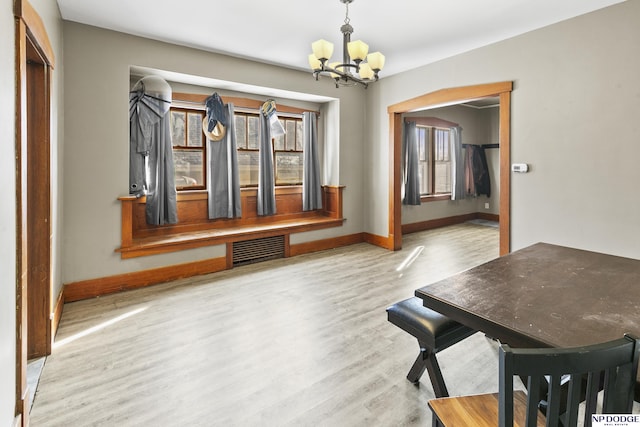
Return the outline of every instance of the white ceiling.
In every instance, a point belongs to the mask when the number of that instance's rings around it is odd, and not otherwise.
[[[297,69],[308,69],[307,56],[311,51],[310,43],[320,38],[335,42],[334,59],[339,61],[342,55],[340,27],[345,19],[345,5],[338,0],[108,0],[57,0],[63,19],[168,42],[260,61]],[[349,16],[354,30],[352,40],[361,39],[370,45],[370,51],[381,51],[386,57],[386,65],[381,74],[381,78],[502,40],[623,1],[618,0],[355,0],[349,7]]]

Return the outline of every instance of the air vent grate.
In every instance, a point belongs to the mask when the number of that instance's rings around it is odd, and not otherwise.
[[[274,236],[269,237],[243,241],[233,243],[233,266],[248,264],[273,259],[284,258],[285,236]]]

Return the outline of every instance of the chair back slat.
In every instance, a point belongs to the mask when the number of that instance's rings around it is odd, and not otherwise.
[[[547,419],[547,426],[549,427],[556,426],[560,415],[561,401],[562,400],[561,375],[554,374],[548,377],[547,409],[546,415]]]
[[[590,372],[588,375],[586,390],[585,404],[585,422],[587,418],[586,415],[595,413],[597,409],[597,394],[600,388],[600,372]],[[589,418],[590,423],[590,417]]]
[[[577,425],[579,405],[582,399],[581,395],[583,382],[583,375],[571,375],[568,385],[567,406],[567,410],[565,414],[565,420],[564,424],[568,426]]]
[[[538,376],[529,376],[527,383],[527,391],[528,389],[527,398],[528,396],[527,405],[526,426],[537,426],[538,406],[541,399],[540,395],[541,387],[541,381],[545,378]]]
[[[633,362],[619,367],[610,369],[605,372],[605,380],[603,404],[603,411],[610,413],[621,413],[630,412],[632,408],[633,402],[626,402],[621,394],[630,389],[633,389],[635,385],[635,376],[632,375],[633,369]]]

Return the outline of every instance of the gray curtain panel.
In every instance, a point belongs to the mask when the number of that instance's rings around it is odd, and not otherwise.
[[[230,103],[224,106],[223,113],[225,122],[227,123],[225,137],[219,141],[213,141],[207,138],[208,150],[207,172],[208,204],[209,219],[224,218],[238,218],[242,216],[241,208],[240,187],[236,142],[234,111],[234,105]]]
[[[271,133],[269,118],[261,112],[259,124],[260,129],[259,154],[259,174],[257,196],[257,214],[261,216],[272,215],[276,213],[275,190],[275,182]]]
[[[465,198],[465,173],[463,152],[462,143],[462,128],[458,126],[450,128],[450,133],[452,167],[451,168],[452,181],[451,192],[451,200],[460,200]]]
[[[403,157],[402,155],[404,174],[404,191],[403,204],[408,205],[421,205],[420,194],[419,157],[419,151],[417,137],[416,122],[405,122],[405,130],[403,144]]]
[[[322,208],[322,194],[320,178],[320,171],[317,142],[317,117],[315,113],[309,112],[303,112],[303,156],[304,160],[303,165],[303,184],[302,188],[303,194],[303,211],[313,210]]]
[[[172,93],[171,88],[167,82],[157,76],[146,76],[137,82],[130,93],[129,106],[130,128],[130,166],[129,193],[138,196],[146,195],[146,222],[151,225],[173,224],[178,222],[177,213],[177,197],[175,183],[169,112],[171,104]]]

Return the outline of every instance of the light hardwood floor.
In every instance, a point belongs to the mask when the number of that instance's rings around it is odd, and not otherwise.
[[[498,228],[467,223],[404,236],[403,250],[394,252],[365,244],[240,267],[223,272],[65,305],[53,353],[46,361],[31,414],[31,426],[385,426],[430,425],[431,415],[426,402],[434,395],[425,373],[418,388],[404,378],[418,352],[417,341],[387,321],[385,308],[396,301],[412,296],[415,289],[498,256]],[[497,345],[480,333],[438,354],[450,394],[467,394],[497,390]],[[420,252],[413,263],[400,272],[396,269],[413,253]]]

